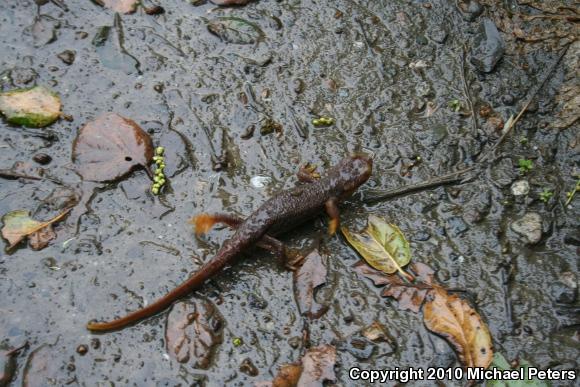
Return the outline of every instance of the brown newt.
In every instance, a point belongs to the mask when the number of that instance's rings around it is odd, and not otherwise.
[[[337,165],[327,171],[326,175],[321,177],[314,173],[313,169],[303,168],[298,175],[299,180],[310,183],[289,190],[285,190],[268,200],[245,220],[232,216],[218,214],[214,215],[202,214],[193,219],[197,233],[207,232],[215,223],[223,223],[235,229],[234,235],[226,241],[214,257],[203,265],[199,270],[183,283],[155,302],[129,314],[124,317],[107,322],[90,322],[86,327],[92,331],[107,331],[119,329],[161,312],[176,301],[198,288],[207,280],[212,277],[233,261],[236,256],[255,245],[284,255],[285,249],[283,243],[273,237],[316,216],[324,208],[330,217],[329,233],[334,234],[339,224],[339,216],[338,203],[351,195],[357,188],[368,180],[372,171],[372,159],[366,155],[356,154],[344,159]]]

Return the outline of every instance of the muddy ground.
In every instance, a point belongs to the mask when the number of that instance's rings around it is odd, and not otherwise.
[[[573,18],[521,18],[516,15],[569,14],[570,9],[540,9],[511,2],[488,1],[465,8],[463,1],[325,1],[304,0],[256,1],[242,7],[221,8],[208,2],[163,1],[164,14],[147,15],[141,6],[136,13],[119,15],[88,0],[47,2],[5,0],[0,3],[0,84],[4,90],[42,83],[59,93],[72,122],[62,119],[45,129],[25,129],[1,123],[1,168],[9,168],[16,160],[45,169],[45,180],[0,180],[0,215],[16,209],[30,209],[39,220],[54,216],[82,191],[90,190],[71,169],[71,146],[81,126],[109,110],[132,119],[150,133],[155,144],[166,147],[168,186],[162,196],[151,195],[148,174],[139,170],[117,183],[101,185],[76,230],[74,218],[56,226],[58,239],[39,252],[22,244],[13,253],[0,255],[0,342],[5,350],[29,342],[18,354],[12,385],[248,385],[273,378],[280,365],[301,359],[303,321],[294,299],[292,276],[271,254],[256,249],[188,299],[212,303],[223,320],[223,336],[205,370],[192,361],[178,362],[167,350],[165,336],[167,312],[115,333],[91,334],[84,328],[87,321],[122,315],[161,296],[213,256],[231,231],[214,229],[205,239],[195,238],[188,220],[199,212],[225,212],[245,216],[280,189],[294,186],[299,165],[312,161],[323,171],[353,150],[374,153],[374,174],[359,195],[342,206],[342,225],[361,229],[371,213],[398,225],[411,243],[413,259],[436,268],[438,281],[469,299],[488,324],[496,350],[510,360],[521,358],[540,368],[578,369],[578,252],[580,246],[578,199],[565,206],[566,196],[578,179],[580,132],[561,101],[563,87],[574,87],[579,51],[577,43],[570,46],[577,29]],[[337,385],[352,385],[347,372],[353,366],[382,369],[460,365],[450,345],[424,328],[421,315],[398,309],[396,301],[382,298],[378,289],[350,269],[360,259],[341,236],[326,237],[327,218],[322,216],[282,238],[295,249],[319,241],[328,266],[328,280],[317,296],[329,305],[328,313],[310,323],[310,344],[333,344],[338,348]],[[373,203],[363,201],[369,189],[387,189],[417,183],[473,165],[479,168],[465,181]],[[472,58],[486,22],[496,25],[505,47],[488,73]],[[545,77],[549,78],[489,165],[478,165],[478,157],[497,142],[509,117],[517,114]],[[218,36],[207,29],[212,19],[232,15],[254,24],[241,36]],[[375,320],[387,327],[392,343],[361,343],[352,338]],[[525,232],[512,225],[526,215],[536,213],[538,218]],[[320,116],[334,117],[335,125],[315,128],[310,121]],[[31,160],[41,152],[53,159],[44,167]],[[514,195],[513,183],[527,181],[529,190]],[[533,160],[533,169],[520,172],[519,159]],[[566,46],[569,52],[548,73]],[[540,199],[546,190],[554,194],[545,202]]]

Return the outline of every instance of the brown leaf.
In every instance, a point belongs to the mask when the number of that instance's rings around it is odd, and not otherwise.
[[[423,308],[425,326],[431,331],[441,336],[452,345],[464,367],[480,367],[487,368],[493,360],[493,353],[492,340],[488,328],[479,315],[467,302],[439,287],[437,287],[429,292],[429,296]]]
[[[28,236],[29,240],[30,247],[34,250],[40,250],[44,248],[48,245],[51,240],[55,239],[57,235],[52,228],[52,224],[47,226],[33,233]]]
[[[153,147],[151,137],[133,121],[120,116],[114,113],[106,113],[95,120],[85,125],[80,131],[73,144],[73,160],[78,166],[78,171],[85,180],[98,182],[115,181],[140,166],[146,169],[153,156]]]
[[[74,369],[69,368],[61,359],[59,356],[62,352],[62,348],[57,348],[55,344],[43,344],[32,352],[28,358],[25,366],[22,385],[24,387],[31,387],[52,385],[57,386],[63,386],[72,384],[75,380]]]
[[[47,246],[50,241],[57,236],[52,229],[52,224],[63,218],[71,209],[69,208],[47,222],[40,222],[31,218],[29,210],[18,210],[12,211],[4,215],[2,219],[4,225],[1,231],[2,235],[9,243],[7,251],[11,250],[27,237],[30,239],[31,247],[35,250],[39,250]]]
[[[135,12],[139,0],[95,0],[98,4],[119,13],[128,14]]]
[[[335,381],[336,379],[334,368],[336,361],[336,347],[329,345],[322,345],[320,346],[309,349],[302,359],[302,366],[303,370],[298,382],[298,386],[323,386],[324,381]]]
[[[256,383],[254,387],[293,387],[297,385],[299,379],[302,372],[302,365],[294,363],[290,364],[285,364],[280,367],[276,376],[272,381],[260,382]]]
[[[322,316],[327,310],[329,306],[320,304],[314,299],[314,292],[316,288],[322,285],[326,282],[327,270],[324,264],[321,256],[317,250],[314,250],[306,256],[302,265],[299,269],[294,272],[293,280],[295,297],[302,315],[305,315],[312,319],[316,319]]]
[[[165,334],[167,350],[171,356],[181,363],[193,361],[196,368],[206,369],[210,366],[216,345],[222,342],[223,338],[223,328],[224,324],[223,319],[215,307],[211,302],[204,300],[197,300],[194,302],[180,302],[174,305],[168,317]]]
[[[432,289],[434,271],[427,265],[419,262],[412,264],[410,268],[415,272],[417,276],[415,282],[411,283],[403,280],[399,275],[389,275],[381,272],[369,266],[362,260],[354,264],[353,268],[357,273],[367,278],[371,279],[376,286],[381,286],[386,285],[382,292],[382,297],[392,297],[398,301],[399,307],[403,310],[410,310],[416,313],[419,311],[429,290]]]
[[[329,345],[321,345],[321,346],[310,348],[303,357],[300,363],[285,364],[280,367],[277,376],[270,382],[263,382],[255,383],[255,387],[322,387],[325,381],[335,381],[336,379],[334,368],[336,361],[336,347]]]

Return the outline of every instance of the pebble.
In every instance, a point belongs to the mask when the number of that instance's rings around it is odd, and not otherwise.
[[[565,272],[560,275],[560,280],[553,282],[550,286],[550,294],[555,302],[563,304],[573,304],[576,302],[578,293],[578,286],[576,276],[573,272]]]
[[[245,358],[242,362],[239,368],[241,372],[250,376],[256,376],[260,373],[259,372],[257,368],[249,358]]]
[[[45,165],[49,164],[52,160],[51,156],[48,155],[44,153],[38,153],[33,156],[33,160],[39,164],[44,165]]]
[[[61,61],[67,65],[70,65],[74,63],[76,55],[76,52],[72,50],[65,50],[60,53],[57,56]]]
[[[530,189],[529,181],[525,180],[518,180],[513,183],[511,187],[511,191],[514,196],[523,196],[528,194]]]
[[[511,229],[518,234],[526,238],[527,244],[536,244],[541,240],[542,236],[542,219],[539,214],[534,212],[529,212],[531,213],[526,213],[523,217],[516,221],[511,224]]]
[[[492,71],[503,56],[505,48],[504,42],[497,28],[492,20],[485,18],[483,21],[475,40],[471,54],[471,63],[481,72],[488,73]]]

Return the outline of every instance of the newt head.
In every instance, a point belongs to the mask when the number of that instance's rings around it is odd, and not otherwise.
[[[359,153],[350,156],[342,160],[336,167],[337,176],[334,182],[335,186],[339,191],[339,197],[342,199],[349,197],[356,189],[367,181],[371,175],[373,162],[372,158],[368,155]]]

